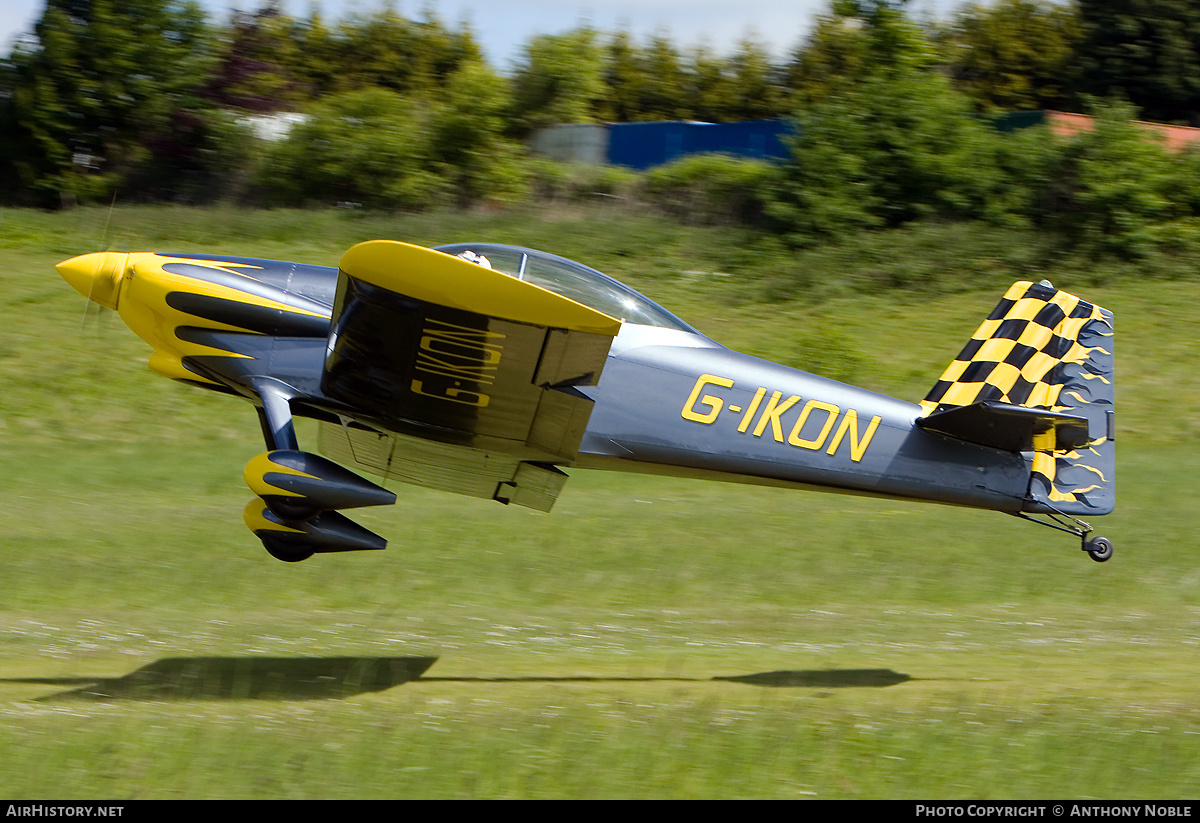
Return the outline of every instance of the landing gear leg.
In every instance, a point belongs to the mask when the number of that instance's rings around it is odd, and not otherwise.
[[[289,402],[291,396],[285,387],[273,380],[259,379],[254,382],[254,387],[258,394],[261,404],[257,410],[266,445],[268,450],[297,450],[298,446]]]
[[[1047,514],[1048,520],[1037,519],[1022,512],[1014,515],[1026,520],[1078,536],[1081,540],[1081,549],[1089,555],[1095,562],[1105,562],[1112,557],[1114,549],[1112,541],[1103,536],[1091,537],[1093,530],[1089,523],[1064,514],[1055,512]]]

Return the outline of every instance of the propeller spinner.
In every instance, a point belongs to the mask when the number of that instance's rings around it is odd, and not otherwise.
[[[121,281],[125,274],[128,254],[119,252],[96,252],[75,257],[57,264],[56,270],[72,287],[92,301],[107,308],[116,310],[118,301]]]

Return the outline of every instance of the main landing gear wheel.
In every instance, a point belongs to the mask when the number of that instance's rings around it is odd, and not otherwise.
[[[1107,537],[1099,537],[1084,540],[1082,548],[1088,553],[1092,560],[1099,562],[1104,562],[1110,559],[1113,554],[1113,544]]]
[[[292,545],[276,540],[269,536],[261,536],[260,538],[266,550],[272,557],[285,562],[300,562],[313,556],[313,551],[305,548]]]
[[[263,497],[266,505],[273,513],[283,520],[300,521],[309,521],[321,514],[322,509],[317,506],[277,496]]]

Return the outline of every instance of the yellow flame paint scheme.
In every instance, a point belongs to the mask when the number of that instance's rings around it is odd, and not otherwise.
[[[246,526],[256,535],[262,532],[280,532],[296,534],[306,534],[303,529],[290,527],[282,524],[265,516],[269,510],[261,498],[255,498],[244,508],[243,517]]]
[[[181,327],[199,325],[212,330],[246,332],[237,326],[208,319],[203,320],[168,305],[167,296],[172,293],[188,293],[315,317],[322,315],[240,290],[234,287],[170,271],[166,267],[176,264],[205,268],[237,275],[252,272],[256,267],[243,263],[166,256],[153,253],[92,253],[58,263],[57,270],[76,289],[101,305],[117,310],[124,322],[155,350],[148,361],[152,372],[174,379],[212,383],[209,379],[190,370],[183,362],[184,358],[208,355],[242,358],[247,356],[181,339],[176,332]]]
[[[269,473],[286,474],[319,480],[318,476],[272,461],[270,452],[265,452],[251,459],[247,464],[244,470],[244,480],[251,491],[260,496],[269,495],[295,497],[299,498],[305,496],[298,492],[274,486],[266,481],[265,475]]]

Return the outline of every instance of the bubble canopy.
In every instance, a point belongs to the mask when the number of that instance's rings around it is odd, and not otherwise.
[[[587,266],[559,256],[531,249],[508,245],[487,243],[459,243],[434,247],[436,251],[457,256],[469,251],[486,258],[492,269],[556,293],[627,323],[646,325],[691,332],[695,330],[665,309],[619,281]]]

